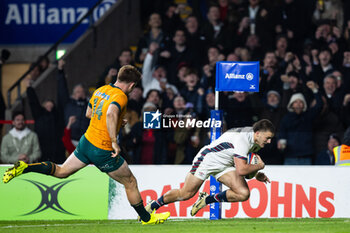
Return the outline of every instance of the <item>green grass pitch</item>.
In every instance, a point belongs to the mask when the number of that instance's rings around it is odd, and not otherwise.
[[[165,233],[169,232],[186,233],[194,233],[198,232],[203,233],[207,232],[216,233],[228,232],[232,233],[237,232],[241,233],[248,232],[294,232],[305,232],[309,233],[316,232],[327,232],[336,233],[350,232],[350,219],[313,219],[309,218],[297,219],[238,219],[232,218],[213,221],[202,219],[170,219],[162,225],[142,225],[135,220],[80,220],[48,221],[0,221],[0,233],[10,233],[14,232],[19,233],[66,233],[70,232],[79,233],[85,232],[98,233],[113,233],[117,232],[132,233]]]

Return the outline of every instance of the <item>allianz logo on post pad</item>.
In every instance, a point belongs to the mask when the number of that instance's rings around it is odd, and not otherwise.
[[[226,73],[225,78],[226,79],[247,79],[249,81],[253,80],[254,76],[252,73],[242,74],[236,74],[230,73]]]

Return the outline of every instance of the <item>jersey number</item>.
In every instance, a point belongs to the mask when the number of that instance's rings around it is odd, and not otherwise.
[[[96,109],[96,103],[97,105],[98,98],[96,98],[94,99],[94,103],[92,117],[94,117],[95,113],[98,117],[98,120],[100,120],[102,115],[102,109],[104,102],[104,100],[101,101],[97,107]]]

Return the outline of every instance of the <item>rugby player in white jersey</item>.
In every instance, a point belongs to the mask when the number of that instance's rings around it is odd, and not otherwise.
[[[216,202],[239,202],[248,200],[250,193],[245,176],[262,169],[266,166],[258,154],[257,156],[258,164],[251,164],[247,163],[247,158],[249,153],[255,153],[269,143],[274,135],[275,128],[269,120],[264,119],[255,123],[252,127],[234,128],[227,131],[216,140],[201,149],[193,160],[192,167],[185,180],[184,186],[180,189],[172,189],[166,193],[157,200],[153,200],[146,206],[146,210],[150,212],[172,202],[187,200],[195,195],[205,180],[211,175],[215,177],[220,182],[227,186],[229,189],[214,195],[209,195],[204,192],[200,193],[199,197],[196,203],[192,206],[191,215],[194,216],[197,212],[208,204]],[[271,181],[263,172],[258,172],[255,177],[257,180],[266,183]]]

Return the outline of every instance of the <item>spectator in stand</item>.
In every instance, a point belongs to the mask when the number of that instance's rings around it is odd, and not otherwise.
[[[271,121],[276,127],[276,132],[279,132],[279,126],[282,119],[285,114],[285,108],[282,108],[281,103],[281,97],[279,93],[274,90],[270,90],[267,94],[267,101],[263,105],[262,110],[259,115],[259,119],[267,119]],[[283,157],[282,152],[278,150],[277,145],[277,140],[275,137],[271,139],[271,143],[267,145],[259,151],[259,155],[263,157],[265,163],[270,165],[273,164],[277,165],[278,164],[283,164]]]
[[[276,124],[276,132],[280,131],[279,130],[280,123],[282,118],[285,114],[286,113],[286,109],[281,106],[281,97],[279,93],[275,90],[270,90],[267,94],[266,103],[263,103],[262,111],[261,111],[259,115],[259,119],[267,119],[271,121],[275,126]]]
[[[174,98],[173,102],[174,110],[174,114],[177,115],[184,115],[186,108],[186,103],[184,97],[180,95],[178,95]]]
[[[310,79],[316,82],[319,86],[323,86],[323,80],[326,75],[330,74],[334,71],[334,67],[331,63],[332,55],[331,51],[327,48],[322,50],[321,50],[318,56],[317,55],[317,51],[313,50],[312,53],[313,59],[313,63],[312,70],[310,75]]]
[[[332,111],[338,115],[343,102],[344,97],[345,93],[344,92],[341,88],[337,89],[337,78],[334,76],[330,74],[325,77],[323,81],[323,87],[322,92],[326,98],[327,100],[328,105],[331,111]]]
[[[205,51],[206,50],[202,49],[207,47],[207,41],[204,35],[201,34],[199,26],[198,20],[195,16],[191,15],[192,16],[188,16],[185,22],[186,36],[187,45],[188,47],[193,49],[197,53],[199,53],[200,58],[199,62],[202,62],[202,59],[205,55]]]
[[[27,78],[27,80],[36,81],[41,74],[48,68],[50,64],[50,60],[46,57],[40,56],[37,60],[37,63],[40,59],[41,60],[39,64],[33,68],[33,69],[29,74]],[[36,62],[32,62],[30,69],[31,68],[36,64]]]
[[[186,63],[180,63],[177,68],[177,79],[179,80],[179,84],[177,86],[178,89],[182,89],[185,85],[185,76],[188,71],[190,68],[190,66]]]
[[[76,147],[73,145],[71,137],[71,128],[72,124],[74,124],[76,120],[76,116],[70,116],[67,124],[64,130],[64,134],[62,138],[62,141],[66,150],[68,155],[69,155],[74,151]]]
[[[180,6],[173,3],[170,3],[167,7],[164,15],[162,15],[162,30],[167,33],[165,34],[171,35],[174,33],[174,29],[181,28],[182,28],[184,24],[181,19],[179,15],[180,11],[179,8]]]
[[[337,90],[337,80],[333,75],[329,75],[324,78],[324,84],[321,92],[323,95],[322,97],[325,104],[321,112],[314,122],[314,147],[316,154],[326,149],[328,138],[331,133],[337,133],[338,135],[342,135],[345,129],[343,123],[341,122],[341,118],[340,114],[343,102],[343,98],[344,94],[341,90]]]
[[[314,48],[316,48],[320,50],[328,47],[332,53],[332,62],[336,64],[334,65],[339,65],[335,63],[338,63],[341,59],[341,54],[346,48],[347,50],[346,43],[346,42],[342,36],[342,32],[341,29],[333,25],[331,22],[327,21],[322,21],[318,27],[317,27],[313,44],[314,44]],[[335,67],[338,68],[340,67]]]
[[[239,55],[238,57],[234,52],[232,52],[228,54],[226,58],[226,61],[240,61]]]
[[[26,127],[24,114],[20,112],[15,112],[12,117],[13,127],[3,138],[1,144],[1,159],[2,163],[13,164],[19,160],[23,161],[27,163],[32,163],[36,161],[40,158],[41,154],[38,138],[37,134]]]
[[[224,109],[226,109],[226,114],[225,118],[227,121],[227,127],[229,128],[244,127],[248,125],[252,125],[254,121],[255,111],[254,111],[252,103],[250,97],[247,92],[234,92],[234,93],[228,96],[226,101],[224,100],[223,99],[224,105]]]
[[[337,134],[332,134],[328,136],[327,149],[324,150],[317,154],[315,165],[334,165],[334,156],[333,149],[341,144],[340,138],[339,138]]]
[[[220,11],[218,6],[212,5],[214,6],[210,6],[207,15],[207,20],[203,25],[202,29],[202,33],[208,42],[208,44],[214,44],[219,48],[222,50],[227,50],[230,46],[229,47],[230,41],[229,42],[230,35],[229,37],[229,32],[226,25],[221,21],[220,16]]]
[[[178,86],[180,82],[177,78],[176,72],[179,65],[184,62],[191,65],[196,68],[199,68],[199,62],[201,58],[199,55],[199,53],[186,45],[186,40],[185,31],[182,29],[176,29],[173,38],[173,43],[159,54],[160,58],[159,62],[167,67],[167,71],[168,77],[167,75],[168,82],[174,85]]]
[[[274,9],[273,16],[273,21],[272,23],[274,27],[274,31],[276,35],[285,34],[288,39],[290,43],[291,51],[296,52],[297,54],[301,52],[301,47],[304,41],[306,35],[311,28],[311,18],[307,8],[302,2],[295,0],[284,0],[282,4]]]
[[[216,66],[216,62],[221,61],[219,60],[224,60],[220,53],[220,51],[218,47],[214,46],[210,46],[208,49],[207,54],[207,58],[206,62],[208,62],[203,66],[202,71],[203,69],[203,75],[201,81],[201,85],[205,88],[210,88],[208,87],[215,88],[215,84]]]
[[[39,71],[41,75],[50,65],[50,59],[49,61],[48,57],[46,57],[40,56],[38,59],[38,61],[41,60],[39,64]]]
[[[173,89],[169,87],[170,88],[166,88],[166,91],[162,93],[161,100],[162,98],[162,112],[165,114],[170,114],[173,110],[173,101],[176,95]]]
[[[241,61],[251,61],[251,56],[249,50],[246,48],[242,48],[238,49],[239,53],[238,52]]]
[[[242,14],[240,25],[238,30],[238,34],[240,37],[241,45],[245,41],[249,35],[256,35],[260,38],[260,42],[267,48],[272,48],[271,40],[272,31],[271,24],[269,20],[270,15],[269,11],[260,4],[260,0],[249,0],[249,5]]]
[[[204,98],[204,90],[199,84],[199,78],[196,70],[192,69],[190,69],[185,76],[186,87],[180,90],[180,94],[184,97],[187,103],[191,103],[198,114],[201,114],[203,110]]]
[[[153,89],[149,91],[146,96],[145,101],[145,102],[152,103],[158,108],[161,108],[162,104],[161,94],[158,90],[154,89]]]
[[[128,96],[129,97],[128,102],[128,107],[130,103],[130,105],[132,105],[134,110],[139,114],[141,114],[141,110],[144,103],[143,95],[143,91],[142,87],[138,84],[132,91]]]
[[[322,109],[323,103],[315,82],[310,81],[306,84],[314,94],[317,103],[312,107],[308,108],[303,93],[297,93],[292,96],[290,100],[287,108],[289,112],[282,118],[280,126],[280,132],[278,136],[278,142],[277,146],[279,150],[283,151],[285,157],[284,162],[285,165],[311,165],[314,157],[313,140],[313,134],[312,132],[313,122]]]
[[[28,86],[26,91],[29,105],[31,110],[32,115],[35,121],[34,130],[37,134],[39,140],[40,148],[42,153],[41,160],[44,161],[51,161],[58,164],[62,164],[66,159],[64,146],[61,139],[62,138],[64,125],[63,115],[55,105],[52,100],[44,100],[41,105],[34,89],[31,85],[31,81],[28,81]]]
[[[143,95],[144,98],[151,89],[155,89],[159,91],[164,92],[166,88],[171,87],[175,89],[177,94],[177,88],[173,85],[168,83],[167,78],[167,72],[164,66],[157,66],[153,68],[152,67],[155,52],[158,50],[159,46],[157,43],[151,43],[149,49],[149,50],[145,58],[145,63],[144,61],[142,72],[143,76],[142,81],[142,86],[144,90]]]
[[[313,98],[313,94],[310,98],[309,90],[301,78],[299,73],[293,71],[288,73],[286,74],[288,75],[281,75],[281,79],[283,83],[283,87],[282,96],[281,106],[286,109],[290,99],[293,94],[298,93],[303,93],[304,97],[306,97],[306,100],[308,104]]]
[[[315,23],[316,23],[321,20],[325,20],[326,19],[332,22],[333,24],[339,28],[343,28],[343,10],[342,1],[340,0],[325,0],[321,1],[317,1],[316,4],[316,9],[314,10],[313,19]]]
[[[286,36],[282,35],[281,35],[276,38],[276,48],[275,52],[276,58],[280,64],[285,58],[287,53],[288,47],[288,41]]]
[[[253,34],[248,36],[245,45],[247,49],[248,49],[251,56],[251,58],[253,61],[260,60],[263,56],[263,52],[261,46],[259,37],[257,35]]]
[[[265,53],[265,56],[263,62],[263,67],[260,73],[261,74],[261,78],[260,85],[261,85],[260,89],[263,93],[267,93],[270,90],[282,90],[282,82],[280,78],[280,73],[276,57],[274,51],[269,51]]]
[[[203,111],[202,116],[201,118],[205,120],[211,118],[211,110],[214,110],[215,108],[215,95],[212,89],[210,88],[206,91],[204,107]]]
[[[149,48],[152,43],[156,43],[162,48],[164,48],[166,44],[169,39],[163,31],[162,28],[162,22],[160,14],[156,13],[154,13],[150,15],[148,23],[149,29],[139,41],[138,43],[137,50],[135,56],[135,61],[138,63],[144,63],[145,58],[147,54]]]
[[[72,143],[76,146],[78,143],[80,138],[85,132],[89,124],[89,119],[85,115],[88,104],[88,100],[86,95],[86,91],[83,84],[79,84],[74,87],[72,95],[70,97],[69,94],[67,84],[63,67],[65,63],[63,60],[58,60],[58,73],[57,77],[58,83],[58,107],[64,110],[64,117],[65,123],[67,126],[70,116],[76,116],[76,121],[71,127],[71,133]]]
[[[127,49],[123,49],[118,57],[114,62],[112,65],[108,66],[104,72],[100,77],[96,87],[98,88],[104,85],[110,84],[111,83],[115,83],[118,71],[122,66],[127,65],[132,65],[134,64],[132,52],[128,47]]]
[[[223,0],[217,0],[220,12],[220,20],[226,25],[231,28],[235,28],[237,25],[239,21],[239,10],[237,6],[238,5],[233,2],[235,1]]]

